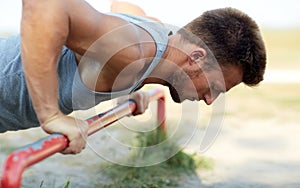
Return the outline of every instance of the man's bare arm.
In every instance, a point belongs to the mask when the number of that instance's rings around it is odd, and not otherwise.
[[[65,153],[78,153],[84,147],[85,143],[84,137],[86,136],[87,128],[86,124],[82,121],[75,120],[62,114],[59,109],[58,102],[58,77],[56,68],[56,64],[63,45],[67,46],[75,52],[79,54],[83,55],[95,40],[115,29],[128,24],[125,20],[102,14],[98,12],[82,0],[23,0],[23,7],[21,27],[21,45],[22,59],[25,75],[27,85],[32,101],[35,110],[43,129],[49,133],[61,133],[67,135],[70,141],[70,146]],[[130,52],[132,58],[135,54],[138,60],[140,56],[140,49],[139,42],[140,38],[136,27],[130,27],[134,30],[128,29],[126,33],[121,32],[122,36],[117,35],[119,39],[113,39],[120,44],[127,44],[128,39],[130,44],[138,44],[129,48]],[[96,52],[101,55],[101,49],[107,49],[102,46]],[[108,44],[114,46],[111,40]],[[122,66],[121,64],[117,63],[117,67]],[[118,61],[111,61],[113,64]]]
[[[56,62],[63,46],[67,38],[69,30],[68,25],[69,25],[68,16],[64,10],[62,1],[57,0],[47,1],[23,0],[23,7],[21,27],[21,45],[22,59],[28,88],[30,93],[35,110],[41,123],[43,123],[47,118],[57,114],[59,110],[58,105],[58,79],[56,67]]]
[[[82,121],[76,121],[72,118],[64,115],[60,112],[58,104],[58,77],[56,67],[56,63],[61,52],[62,47],[65,43],[69,34],[69,27],[70,21],[68,12],[66,6],[67,1],[57,0],[42,1],[36,0],[23,0],[23,6],[21,28],[21,45],[22,61],[24,69],[27,86],[30,94],[35,111],[43,129],[49,133],[61,133],[67,135],[70,142],[69,148],[64,153],[79,153],[85,146],[85,140],[87,129],[87,125]]]

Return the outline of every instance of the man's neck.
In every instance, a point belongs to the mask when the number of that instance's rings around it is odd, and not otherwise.
[[[176,35],[173,35],[169,37],[169,41],[165,51],[160,61],[153,71],[149,76],[143,83],[144,84],[156,84],[167,85],[167,83],[171,80],[169,80],[174,71],[175,70],[182,66],[182,64],[184,56],[183,50],[181,50],[178,44],[180,44],[180,36]]]

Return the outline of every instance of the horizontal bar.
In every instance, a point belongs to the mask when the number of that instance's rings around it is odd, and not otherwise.
[[[69,142],[66,136],[59,134],[52,134],[33,143],[25,146],[11,153],[7,158],[4,164],[2,173],[1,182],[1,188],[17,188],[21,187],[21,182],[23,171],[28,167],[58,152],[63,151],[67,147]],[[136,104],[133,100],[129,100],[122,104],[121,104],[110,110],[92,117],[86,120],[89,125],[88,136],[104,128],[118,120],[133,113],[136,109]],[[150,101],[157,100],[164,97],[164,92],[160,89],[152,89],[147,92],[150,97]]]

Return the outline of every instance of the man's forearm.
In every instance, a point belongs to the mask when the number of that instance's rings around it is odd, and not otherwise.
[[[56,67],[56,63],[60,53],[61,49],[67,38],[68,32],[68,17],[62,5],[63,1],[57,0],[45,1],[23,0],[23,7],[21,27],[21,46],[22,60],[27,86],[36,112],[39,120],[42,123],[48,118],[59,112],[58,103],[58,79]]]

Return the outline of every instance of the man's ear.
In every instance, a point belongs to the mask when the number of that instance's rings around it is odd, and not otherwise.
[[[200,60],[204,60],[206,57],[207,53],[205,49],[203,48],[198,47],[194,49],[190,54],[190,58],[192,62],[196,62]]]

